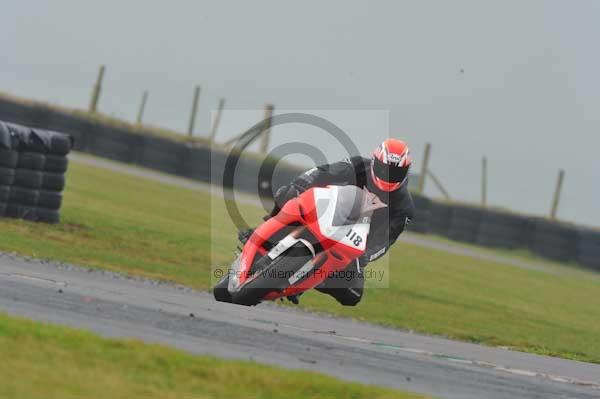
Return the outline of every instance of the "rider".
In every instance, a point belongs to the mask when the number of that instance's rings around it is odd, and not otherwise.
[[[390,138],[385,140],[374,151],[371,159],[356,156],[346,160],[313,168],[299,176],[288,185],[280,188],[275,195],[275,206],[271,216],[277,214],[287,201],[296,197],[309,188],[331,185],[354,185],[361,188],[366,187],[370,192],[374,193],[388,206],[374,211],[371,222],[371,228],[365,253],[346,267],[338,276],[333,275],[315,288],[319,291],[331,295],[341,304],[347,306],[355,306],[361,299],[363,294],[364,280],[363,270],[366,265],[384,255],[402,232],[407,224],[413,218],[414,205],[407,186],[408,172],[412,162],[409,149],[406,143],[400,140]],[[240,239],[247,238],[249,232],[241,233]],[[297,298],[290,299],[297,304]]]

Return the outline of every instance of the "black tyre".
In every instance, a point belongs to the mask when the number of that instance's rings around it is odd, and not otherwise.
[[[15,178],[13,184],[20,187],[32,189],[39,189],[42,187],[43,177],[43,173],[36,171],[24,169],[17,169],[15,174]]]
[[[41,207],[37,207],[35,211],[35,221],[53,224],[60,222],[60,212],[56,210]]]
[[[2,185],[9,186],[13,184],[15,177],[15,169],[8,168],[4,168],[0,167],[0,185]]]
[[[10,186],[6,186],[0,185],[0,203],[6,203],[9,201],[10,195]]]
[[[52,155],[46,155],[46,161],[44,166],[44,170],[48,172],[58,173],[62,174],[67,171],[68,163],[68,158],[64,156]]]
[[[53,210],[59,210],[62,204],[62,197],[63,199],[62,193],[53,191],[49,191],[41,190],[39,193],[38,206]]]
[[[432,233],[442,235],[447,235],[451,224],[452,218],[452,209],[448,204],[432,201],[430,207],[431,216],[429,222],[429,231]]]
[[[59,211],[42,208],[27,206],[11,203],[6,205],[6,211],[5,215],[9,217],[17,218],[35,222],[53,223],[59,223],[60,219],[60,215]]]
[[[213,288],[213,294],[216,301],[223,302],[232,303],[232,299],[231,295],[228,290],[229,276],[226,276],[217,283]]]
[[[53,132],[51,137],[50,154],[55,155],[65,156],[69,153],[71,149],[72,143],[71,137],[63,134]]]
[[[258,260],[253,267],[253,272],[261,273],[253,280],[248,283],[239,291],[232,294],[232,299],[233,303],[247,306],[253,306],[259,304],[264,296],[268,293],[274,291],[280,291],[289,286],[289,279],[294,273],[311,260],[313,256],[309,249],[303,243],[297,243],[273,261],[269,257],[265,256]]]
[[[422,209],[416,208],[415,211],[414,218],[407,224],[406,228],[410,231],[422,233],[427,233],[430,229],[430,224],[431,214],[430,210],[426,209]]]
[[[43,174],[43,179],[41,188],[45,190],[55,191],[59,192],[63,190],[65,185],[65,177],[61,174],[47,172]]]
[[[16,167],[18,162],[19,154],[17,151],[4,149],[0,149],[0,168],[14,168]]]
[[[23,152],[19,154],[17,166],[19,168],[32,170],[39,171],[43,171],[46,158],[45,154],[30,152]]]
[[[14,218],[33,220],[36,218],[36,211],[35,207],[25,206],[18,204],[12,203],[8,203],[6,209],[6,216]]]
[[[4,122],[0,121],[0,148],[7,149],[11,149],[12,147],[12,139],[11,134],[7,126]]]
[[[9,203],[26,206],[35,206],[38,204],[39,196],[39,191],[20,187],[16,186],[12,186],[10,192],[10,196]]]

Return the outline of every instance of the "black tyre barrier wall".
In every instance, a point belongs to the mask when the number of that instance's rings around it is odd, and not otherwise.
[[[448,236],[451,221],[452,213],[452,208],[449,204],[434,201],[430,201],[430,211],[429,230],[423,231],[423,233],[431,233],[440,235],[444,236]],[[420,196],[415,195],[414,198],[418,198]]]
[[[447,235],[447,236],[453,240],[471,243],[476,243],[482,218],[483,210],[479,208],[470,207],[468,206],[456,205],[452,207],[450,222]]]
[[[483,213],[480,225],[476,243],[483,246],[511,249],[523,247],[528,241],[531,233],[531,225],[530,220],[522,217],[510,214],[490,210]]]
[[[578,235],[576,252],[577,254],[577,260],[580,264],[585,265],[600,271],[600,234],[594,231],[586,230],[579,230]]]
[[[74,149],[114,160],[142,165],[154,169],[206,182],[222,180],[228,153],[202,145],[192,145],[153,135],[142,130],[113,126],[44,106],[28,104],[0,97],[0,120],[39,128],[69,134],[74,140]],[[600,271],[600,232],[532,217],[433,200],[415,194],[416,214],[408,229],[416,232],[437,234],[459,241],[500,248],[526,248],[546,258],[564,261],[574,261]],[[8,214],[31,219],[57,219],[57,210],[52,208],[60,207],[62,196],[48,196],[48,192],[58,193],[63,187],[67,162],[64,156],[71,148],[59,136],[50,140],[51,151],[47,152],[48,143],[35,142],[25,147],[18,145],[18,153],[13,150],[11,138],[0,133],[0,187],[13,184],[15,179],[27,181],[25,192],[19,191],[15,194],[29,203],[36,200],[38,205],[43,204],[44,208],[0,202],[0,215]],[[269,195],[301,173],[300,169],[282,167],[277,169],[271,185],[262,185],[257,182],[261,164],[259,160],[241,157],[235,176],[235,188],[255,194]],[[28,190],[37,190],[39,179],[35,173],[16,174],[17,163],[29,171],[44,172],[37,200]],[[7,197],[6,189],[0,188],[0,199]],[[39,153],[45,155],[41,169]]]
[[[432,202],[430,199],[423,196],[413,196],[413,200],[415,205],[415,215],[413,219],[410,223],[408,229],[412,231],[422,233],[426,233],[432,231],[431,221],[433,220],[432,215]]]
[[[532,252],[544,257],[561,261],[569,261],[576,260],[577,238],[577,229],[571,227],[553,223],[544,219],[533,219],[531,229],[530,241],[529,246]]]
[[[221,150],[217,150],[204,145],[191,144],[153,135],[140,129],[135,130],[106,124],[80,116],[43,106],[27,104],[0,97],[0,119],[9,122],[64,133],[73,137],[75,143],[73,149],[117,161],[136,164],[153,169],[206,182],[222,181],[224,167],[229,154]],[[257,194],[267,195],[275,192],[281,185],[286,184],[303,170],[284,165],[278,165],[272,185],[258,185],[256,179],[260,169],[260,162],[253,158],[242,157],[237,167],[235,188]],[[63,174],[66,167],[53,157],[46,156],[44,170]],[[39,170],[35,168],[40,161],[34,155],[21,161],[28,165],[28,169]],[[43,188],[52,189],[45,180]],[[4,162],[0,159],[0,169]],[[0,170],[0,180],[3,174]],[[57,186],[51,183],[52,188]]]
[[[56,223],[60,222],[60,207],[62,203],[62,194],[68,162],[67,156],[73,144],[72,138],[65,134],[27,127],[0,121],[0,217],[10,217],[39,222]]]
[[[577,262],[584,266],[600,271],[600,231],[538,218],[461,204],[453,204],[429,199],[413,193],[416,210],[415,220],[407,227],[411,231],[437,234],[459,241],[489,247],[512,249],[525,248],[542,257],[563,262]],[[422,218],[429,220],[416,220]]]

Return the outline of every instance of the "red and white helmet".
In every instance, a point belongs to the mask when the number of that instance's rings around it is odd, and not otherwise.
[[[375,185],[382,191],[389,192],[399,189],[406,180],[412,161],[407,143],[400,140],[390,138],[385,140],[373,153],[371,165],[371,175]]]

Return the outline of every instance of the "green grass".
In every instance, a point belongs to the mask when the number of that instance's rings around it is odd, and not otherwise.
[[[520,350],[600,363],[600,279],[588,272],[569,274],[569,267],[557,266],[566,273],[544,273],[400,243],[392,248],[390,256],[368,267],[386,272],[385,263],[389,261],[388,288],[374,288],[367,291],[363,300],[356,308],[343,308],[330,298],[311,291],[302,297],[302,307],[401,328],[492,345],[508,346]],[[206,290],[211,284],[211,265],[225,266],[231,261],[237,241],[235,228],[228,218],[222,200],[212,200],[208,194],[174,187],[76,164],[70,167],[61,226],[51,226],[12,220],[0,220],[0,250],[55,259],[173,281]],[[249,223],[257,223],[262,212],[252,207],[245,207],[243,213],[249,216]]]
[[[162,346],[145,344],[140,341],[105,339],[88,332],[0,315],[0,398],[38,399],[103,398],[237,398],[390,398],[406,399],[423,397],[415,395],[377,387],[345,382],[312,372],[283,370],[250,362],[222,360],[205,356],[196,356]]]
[[[209,263],[210,243],[208,239],[210,230],[207,206],[209,199],[208,195],[162,185],[81,165],[72,164],[68,173],[68,181],[64,199],[61,225],[52,226],[7,219],[0,221],[0,248],[5,251],[13,251],[33,256],[62,260],[85,265],[135,273],[159,279],[169,279],[200,288],[208,287],[208,273],[203,272]]]
[[[357,309],[331,307],[334,313],[377,323],[483,344],[511,347],[518,350],[600,363],[600,281],[560,276],[444,253],[410,245],[401,245],[392,251],[393,262],[390,266],[390,288],[368,290],[363,301]],[[320,310],[334,302],[311,293],[304,298],[303,305],[309,309]],[[381,264],[373,266],[384,269]]]

